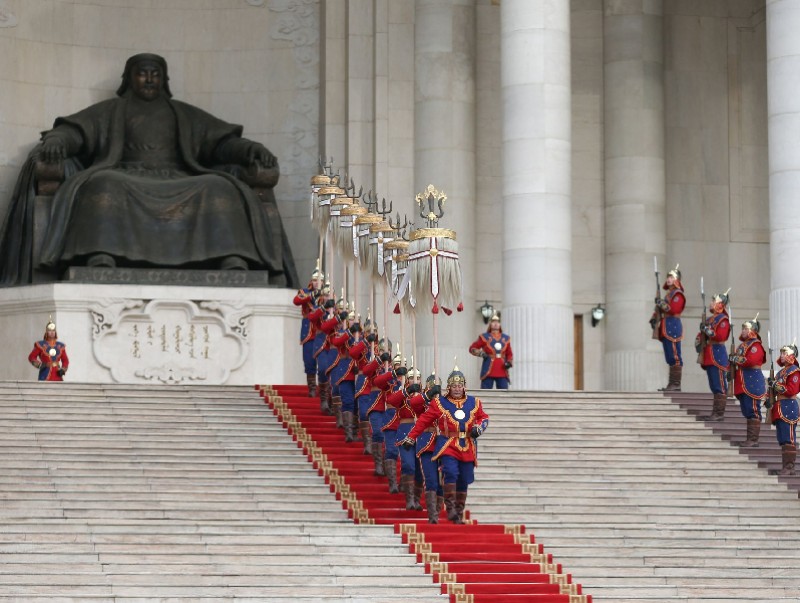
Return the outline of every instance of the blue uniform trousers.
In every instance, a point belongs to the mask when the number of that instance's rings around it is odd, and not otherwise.
[[[442,455],[439,459],[443,476],[444,484],[456,483],[456,490],[462,492],[466,492],[468,487],[474,480],[474,462],[471,461],[467,462],[458,460],[454,457],[446,455]]]
[[[735,395],[739,402],[742,415],[747,419],[753,419],[758,418],[759,420],[763,420],[761,409],[761,400],[753,398],[743,393]]]
[[[727,394],[727,372],[713,365],[704,368],[707,374],[709,387],[712,393]]]
[[[342,401],[342,412],[355,412],[356,409],[355,404],[355,389],[353,380],[343,380],[339,385],[339,395]]]
[[[509,389],[509,382],[508,378],[498,377],[489,377],[481,380],[481,389],[492,389],[493,385],[498,389]]]

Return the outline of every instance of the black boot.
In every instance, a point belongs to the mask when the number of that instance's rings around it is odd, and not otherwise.
[[[723,421],[727,400],[727,394],[715,393],[714,392],[713,397],[712,411],[711,415],[699,417],[701,421],[711,421],[716,422]]]
[[[394,494],[398,493],[399,491],[397,476],[397,459],[384,459],[384,472],[388,479],[389,493]]]
[[[456,523],[465,523],[464,519],[464,515],[465,505],[467,497],[467,491],[457,491],[455,496],[456,496],[455,510],[458,519],[457,519]]]
[[[438,524],[438,522],[441,506],[439,499],[435,490],[425,491],[425,497],[428,519],[428,523],[433,524]]]
[[[371,442],[371,427],[369,421],[359,421],[359,430],[360,436],[363,442],[363,455],[372,455]]]
[[[315,397],[317,391],[316,374],[306,374],[307,380],[308,393],[309,397]]]
[[[745,441],[740,443],[738,447],[749,448],[754,448],[759,446],[759,438],[761,422],[757,417],[753,419],[747,419],[746,430],[747,435]]]
[[[444,502],[447,514],[448,520],[454,523],[461,523],[456,508],[456,484],[443,484],[444,496]]]
[[[384,459],[383,442],[372,442],[372,453],[374,464],[374,475],[379,476],[385,476],[384,465]]]

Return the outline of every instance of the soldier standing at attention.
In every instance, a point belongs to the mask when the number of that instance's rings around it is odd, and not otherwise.
[[[681,342],[683,338],[682,322],[680,316],[684,309],[686,304],[684,289],[681,283],[681,273],[677,266],[668,272],[663,288],[666,293],[662,296],[655,299],[656,308],[650,322],[654,330],[653,338],[658,338],[662,343],[666,362],[669,368],[668,377],[668,383],[662,391],[681,391],[682,369]]]
[[[697,337],[701,340],[705,339],[706,343],[702,347],[700,363],[707,374],[709,387],[713,395],[713,403],[711,415],[700,417],[703,421],[723,421],[727,399],[727,372],[729,368],[729,363],[726,343],[730,334],[731,327],[726,307],[729,301],[727,293],[713,295],[709,308],[711,313],[701,325],[701,330]]]
[[[63,377],[67,370],[69,365],[65,344],[59,341],[57,337],[56,325],[50,320],[46,325],[45,331],[42,339],[36,342],[27,360],[39,371],[38,380],[43,381],[63,381]]]
[[[770,419],[776,430],[776,436],[782,451],[782,468],[778,470],[770,470],[770,474],[788,476],[795,476],[795,464],[797,452],[796,441],[796,426],[799,414],[797,396],[800,391],[800,370],[797,359],[798,351],[796,344],[781,347],[781,355],[777,362],[782,368],[776,375],[774,381],[770,380],[769,386],[776,395],[777,401],[770,407]]]
[[[483,358],[480,376],[481,382],[481,389],[491,389],[494,384],[497,389],[508,389],[510,380],[508,370],[513,365],[513,354],[510,343],[510,336],[503,333],[499,314],[495,312],[490,318],[488,331],[480,335],[476,341],[471,344],[469,352],[473,355]]]
[[[738,445],[742,447],[758,447],[760,428],[762,422],[761,403],[767,397],[765,380],[761,368],[766,361],[766,354],[761,342],[760,327],[757,317],[743,323],[739,338],[741,342],[737,348],[735,354],[729,357],[731,368],[734,372],[733,381],[734,394],[739,401],[742,414],[745,418],[747,435],[745,441]]]

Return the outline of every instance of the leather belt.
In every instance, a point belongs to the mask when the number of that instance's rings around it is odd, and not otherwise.
[[[402,424],[415,423],[415,419],[411,418],[403,418],[399,420],[399,423]]]

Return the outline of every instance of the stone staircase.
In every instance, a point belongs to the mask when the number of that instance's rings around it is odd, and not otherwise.
[[[759,465],[712,431],[712,425],[699,422],[669,398],[658,394],[492,392],[479,393],[491,418],[490,429],[480,438],[480,464],[466,505],[474,516],[502,522],[525,524],[595,600],[607,603],[692,603],[800,601],[800,502],[796,491],[767,473],[766,466],[777,466],[777,457]],[[727,427],[715,423],[714,428],[730,437],[744,431],[737,404],[730,402]],[[682,401],[686,407],[710,409],[710,401],[696,395]],[[774,444],[774,432],[764,427],[761,441]]]
[[[171,601],[260,601],[273,603],[434,601],[441,598],[439,585],[433,583],[390,526],[355,526],[325,483],[251,387],[148,387],[2,382],[0,394],[0,601],[85,601],[96,602]]]
[[[268,601],[272,603],[387,602],[448,600],[390,526],[353,524],[342,506],[256,392],[249,388],[196,386],[146,387],[0,382],[0,601]],[[703,425],[686,412],[709,403],[697,395],[673,399],[654,394],[482,392],[491,427],[480,439],[480,465],[466,505],[479,521],[523,524],[598,602],[717,602],[800,601],[800,537],[797,533],[800,505],[792,480],[781,481],[765,472],[778,461],[767,452],[775,434],[766,428],[762,431],[766,460],[752,459],[724,441],[743,431],[733,402],[725,424]]]

